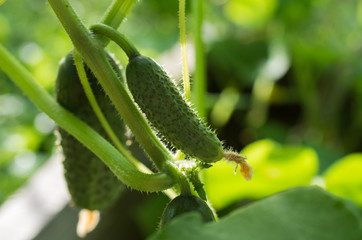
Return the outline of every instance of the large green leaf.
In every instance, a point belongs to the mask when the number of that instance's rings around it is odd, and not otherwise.
[[[186,214],[172,221],[161,230],[150,237],[151,240],[168,239],[172,240],[185,239],[189,240],[198,239],[219,240],[223,239],[232,240],[236,239],[249,240],[284,240],[338,240],[343,239],[354,240],[358,240],[362,239],[362,230],[360,217],[353,207],[342,199],[329,193],[318,187],[299,187],[279,193],[259,201],[244,208],[238,210],[214,223],[202,224],[201,217],[195,213],[190,214]]]

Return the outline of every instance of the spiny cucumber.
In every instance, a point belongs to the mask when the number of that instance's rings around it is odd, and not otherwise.
[[[100,210],[107,207],[116,200],[123,187],[121,183],[104,163],[100,159],[84,146],[76,139],[64,130],[59,128],[61,139],[61,144],[65,158],[63,164],[65,171],[64,175],[74,204],[78,207],[93,210]],[[107,139],[107,135],[92,109],[84,92],[74,64],[73,54],[71,51],[61,62],[58,72],[55,89],[56,95],[56,99],[60,104],[82,120]],[[98,103],[110,125],[113,126],[117,136],[121,142],[125,142],[125,126],[119,115],[94,76],[89,68],[85,67],[89,83]],[[108,55],[107,57],[120,80],[121,78],[121,72],[114,59]]]
[[[117,43],[124,51],[130,60],[126,70],[127,81],[129,89],[132,94],[135,101],[146,116],[150,124],[170,143],[177,149],[181,150],[191,157],[196,158],[206,163],[215,162],[223,158],[229,161],[235,162],[240,167],[240,171],[246,180],[250,180],[252,176],[252,169],[246,161],[246,157],[231,151],[224,151],[223,145],[214,132],[210,130],[198,116],[183,97],[162,67],[149,57],[143,56],[138,51],[123,35],[107,25],[101,24],[96,24],[91,27],[91,31],[107,36]]]
[[[221,142],[213,131],[209,129],[190,106],[184,99],[172,81],[162,67],[149,57],[137,55],[130,58],[126,71],[127,83],[135,101],[144,113],[149,121],[158,132],[177,149],[181,150],[185,153],[190,156],[206,162],[214,162],[220,160],[223,156],[224,150]]]

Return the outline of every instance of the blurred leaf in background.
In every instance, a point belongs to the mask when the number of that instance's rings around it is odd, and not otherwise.
[[[258,199],[265,197],[274,193],[298,186],[309,185],[318,171],[318,159],[316,154],[313,149],[301,146],[283,146],[271,140],[260,140],[249,145],[243,150],[242,154],[248,157],[248,161],[253,167],[254,175],[252,181],[245,182],[237,171],[233,173],[235,166],[229,162],[223,161],[216,163],[213,167],[206,170],[203,174],[207,194],[212,205],[217,209],[221,209],[243,198]]]
[[[362,207],[362,176],[361,172],[362,168],[362,153],[356,154],[350,154],[334,163],[331,167],[327,169],[323,176],[326,186],[326,190],[332,193],[337,195],[351,200],[361,207]]]
[[[276,0],[247,0],[243,1],[237,0],[230,0],[225,3],[223,10],[228,19],[236,24],[238,24],[243,27],[247,28],[251,28],[255,29],[263,26],[273,17],[278,1]]]

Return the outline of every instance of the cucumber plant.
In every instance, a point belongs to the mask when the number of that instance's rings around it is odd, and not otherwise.
[[[116,178],[132,188],[142,191],[159,191],[172,190],[172,195],[181,195],[170,203],[168,210],[181,205],[176,215],[164,213],[165,222],[182,212],[195,210],[205,215],[205,220],[214,220],[213,214],[205,202],[192,194],[188,182],[193,182],[196,190],[202,198],[207,199],[197,176],[199,170],[190,164],[194,171],[183,170],[177,165],[176,156],[161,143],[159,136],[187,155],[184,161],[192,161],[196,159],[206,165],[225,158],[242,166],[241,171],[246,179],[251,179],[251,169],[242,156],[225,150],[222,143],[213,131],[208,127],[178,90],[161,66],[152,59],[142,55],[116,30],[117,24],[112,24],[112,18],[106,18],[109,24],[96,24],[89,30],[84,26],[67,0],[48,0],[51,6],[70,37],[75,49],[86,63],[88,80],[97,101],[110,124],[120,130],[117,137],[122,139],[124,123],[119,119],[120,115],[150,158],[159,173],[141,171],[135,167],[128,155],[116,150],[111,144],[102,126],[98,121],[84,93],[70,53],[60,67],[56,88],[58,104],[53,101],[36,83],[19,64],[0,48],[0,54],[6,57],[6,71],[30,98],[43,110],[59,124],[65,158],[64,165],[66,170],[65,174],[73,200],[80,207],[91,209],[101,209],[109,205],[118,194],[121,185]],[[108,44],[104,37],[109,38],[117,43],[128,55],[129,61],[126,72],[128,88],[120,82],[121,74],[112,59],[108,59],[103,48]],[[14,69],[22,69],[18,75]],[[158,133],[158,137],[152,130],[150,126]],[[185,172],[193,172],[189,177]],[[130,89],[133,99],[129,94]],[[146,115],[147,121],[142,113]]]
[[[199,212],[205,222],[212,221],[216,218],[207,204],[207,196],[199,177],[199,172],[222,158],[235,162],[246,179],[251,179],[251,168],[246,162],[246,158],[225,148],[223,144],[189,105],[189,94],[179,92],[165,72],[155,61],[131,48],[129,43],[123,39],[123,47],[130,57],[127,74],[129,89],[120,82],[120,76],[107,59],[104,49],[108,40],[105,34],[95,27],[92,32],[86,28],[73,12],[68,0],[48,0],[73,41],[75,52],[79,52],[87,67],[88,79],[100,107],[111,124],[114,117],[120,114],[154,165],[156,173],[137,167],[137,161],[131,161],[132,156],[110,143],[115,141],[105,134],[104,126],[99,124],[93,113],[94,105],[89,106],[83,95],[74,94],[77,88],[66,89],[62,93],[74,95],[70,105],[62,104],[59,97],[57,102],[34,81],[28,72],[0,45],[0,66],[39,107],[56,121],[60,128],[66,161],[66,176],[69,180],[70,189],[74,189],[73,200],[78,206],[101,209],[110,203],[115,189],[101,188],[103,181],[87,182],[89,178],[103,179],[112,186],[127,185],[131,188],[146,192],[171,191],[175,197],[166,207],[161,217],[161,230],[159,235],[150,239],[179,239],[183,238],[200,239],[200,236],[218,239],[254,239],[281,238],[287,236],[291,238],[316,239],[334,238],[362,239],[357,215],[351,205],[324,193],[320,189],[285,192],[278,196],[260,201],[216,223],[202,225],[191,216],[185,217],[168,224],[169,221],[188,212]],[[73,106],[79,100],[90,109],[85,113]],[[106,23],[115,31],[117,27],[113,22],[117,14],[111,14]],[[162,145],[159,137],[170,144],[177,150],[176,154]],[[82,73],[73,70],[71,75],[77,79],[77,73],[83,85]],[[188,183],[192,183],[199,197],[193,196]],[[121,6],[134,0],[114,0]],[[276,222],[274,216],[286,212],[280,222]],[[220,188],[227,185],[230,191],[235,191],[235,186],[219,183]],[[110,182],[106,179],[113,174],[120,179]],[[257,231],[262,226],[273,226],[265,231]],[[107,110],[112,104],[116,107],[108,114]],[[321,216],[318,221],[310,222],[316,215]],[[125,226],[124,222],[114,221],[119,226]],[[194,0],[193,4],[201,4],[203,0]],[[344,224],[336,223],[335,219],[342,219]],[[124,213],[113,212],[116,215],[124,217]],[[92,224],[85,222],[89,231]],[[115,129],[119,129],[120,125],[117,121]],[[99,197],[98,201],[94,201],[93,196]],[[294,224],[285,224],[285,219]],[[102,99],[106,99],[106,105],[102,104]],[[334,233],[324,229],[335,229]],[[142,214],[149,212],[142,208]],[[296,210],[303,209],[303,215]],[[67,175],[73,172],[74,178]],[[116,237],[126,238],[125,234]],[[335,211],[339,214],[329,215]],[[148,123],[141,112],[147,117]],[[103,94],[98,94],[97,89]]]
[[[240,166],[240,171],[246,180],[250,180],[252,176],[252,170],[245,160],[246,158],[236,153],[229,151],[225,151],[221,142],[216,135],[201,119],[184,98],[168,75],[159,64],[149,57],[141,55],[137,49],[121,34],[112,28],[103,24],[95,24],[90,28],[93,32],[107,36],[117,43],[125,52],[130,60],[126,70],[127,83],[135,101],[144,113],[152,126],[169,142],[177,149],[181,150],[192,158],[196,158],[204,162],[209,163],[215,162],[224,158],[235,163]]]

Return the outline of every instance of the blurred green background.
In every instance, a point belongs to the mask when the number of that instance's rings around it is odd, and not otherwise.
[[[202,173],[206,189],[212,205],[223,215],[235,207],[295,186],[318,184],[334,194],[347,198],[362,207],[362,64],[360,60],[362,41],[362,0],[210,0],[204,2],[205,7],[203,31],[207,63],[207,90],[206,101],[208,122],[224,143],[248,157],[248,162],[253,166],[255,174],[253,181],[245,182],[239,174],[233,175],[234,165],[222,161]],[[25,182],[55,151],[54,123],[35,107],[4,74],[0,71],[0,204]],[[23,0],[19,8],[19,1],[8,1],[0,7],[0,42],[19,59],[24,63],[41,85],[53,94],[53,90],[58,62],[72,47],[69,39],[46,1]],[[173,74],[177,82],[181,80],[181,65],[178,29],[178,1],[162,0],[144,0],[137,2],[120,29],[143,53],[161,61]],[[73,4],[81,18],[88,26],[99,21],[111,1],[74,1]],[[193,42],[191,2],[187,1],[187,27],[189,42]],[[124,66],[127,62],[126,57],[113,43],[108,46]],[[192,69],[192,50],[190,45],[190,60]]]

